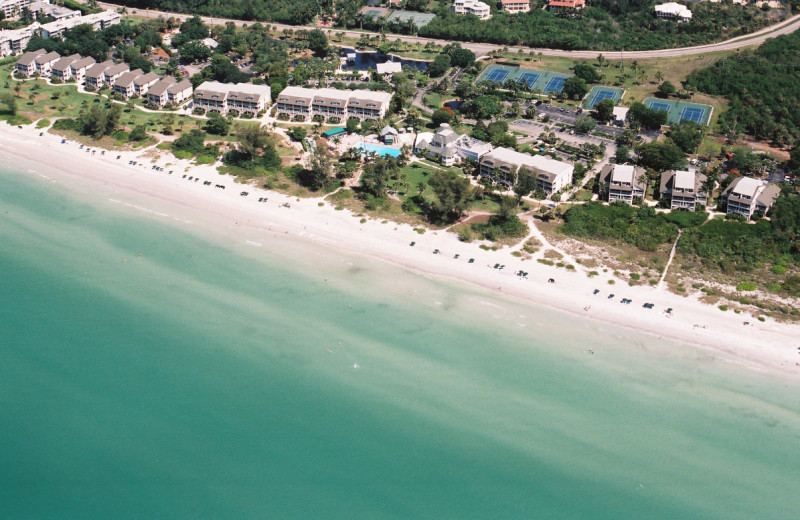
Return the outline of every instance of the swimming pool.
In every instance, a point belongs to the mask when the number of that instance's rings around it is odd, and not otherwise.
[[[400,149],[369,143],[360,143],[353,147],[358,150],[363,154],[374,152],[381,156],[390,156],[396,158],[402,153]]]

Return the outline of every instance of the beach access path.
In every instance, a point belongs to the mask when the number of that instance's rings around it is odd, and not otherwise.
[[[462,243],[454,233],[429,230],[420,235],[412,226],[358,217],[346,211],[339,211],[321,198],[301,199],[236,183],[230,176],[218,174],[214,165],[196,166],[165,153],[158,156],[129,151],[91,154],[74,142],[61,143],[62,138],[29,125],[21,128],[0,124],[0,157],[17,172],[50,183],[54,183],[76,194],[89,194],[150,219],[202,237],[218,233],[245,247],[263,248],[263,255],[279,255],[288,243],[316,244],[327,249],[397,265],[422,275],[471,285],[521,305],[542,305],[565,312],[565,325],[573,314],[640,331],[658,337],[700,346],[722,362],[735,362],[800,378],[799,326],[767,320],[759,323],[753,316],[723,312],[692,297],[685,297],[643,286],[609,285],[610,280],[618,282],[609,271],[590,278],[580,270],[571,271],[516,257],[508,247],[496,251],[480,247],[480,243]],[[620,304],[622,297],[633,300],[631,305]],[[643,303],[654,303],[654,309],[643,309]],[[153,169],[154,164],[164,168],[161,172]]]

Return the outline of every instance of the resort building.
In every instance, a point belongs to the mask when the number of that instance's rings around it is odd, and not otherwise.
[[[0,58],[18,54],[23,51],[39,27],[38,21],[31,25],[22,29],[12,30],[0,30]]]
[[[0,10],[4,14],[4,18],[9,19],[22,12],[23,8],[30,6],[32,0],[0,0]]]
[[[35,19],[40,19],[45,17],[52,18],[57,21],[58,20],[73,18],[77,18],[81,16],[81,12],[77,10],[72,10],[62,6],[51,4],[47,1],[38,1],[30,4],[29,9]]]
[[[241,113],[259,114],[269,106],[271,99],[271,91],[269,86],[263,85],[256,85],[248,83],[230,84],[215,82],[203,82],[194,92],[194,107],[209,111],[214,111],[224,114],[231,110]]]
[[[388,62],[380,63],[376,64],[376,72],[381,75],[386,74],[391,74],[403,71],[401,62],[387,61]]]
[[[482,20],[486,20],[491,18],[491,8],[486,4],[477,0],[455,0],[452,10],[457,14],[472,14]]]
[[[435,134],[430,134],[430,138],[418,137],[416,147],[418,152],[432,155],[439,159],[444,166],[451,166],[468,159],[478,162],[481,158],[492,150],[492,146],[469,136],[456,133],[447,123],[440,125]]]
[[[349,98],[347,104],[348,118],[352,117],[361,120],[374,120],[381,119],[385,116],[392,98],[391,93],[381,91],[355,90],[350,92]]]
[[[64,82],[72,78],[70,66],[75,62],[82,58],[79,53],[59,59],[51,66],[51,78],[56,81]]]
[[[114,66],[114,61],[108,60],[103,62],[94,64],[86,70],[85,79],[86,86],[96,89],[101,89],[105,83],[104,76],[105,71]]]
[[[114,25],[120,24],[121,19],[121,15],[114,11],[103,11],[103,12],[77,17],[65,18],[41,25],[41,30],[43,38],[52,38],[61,36],[63,32],[79,25],[88,24],[92,26],[94,30],[102,30]]]
[[[530,0],[500,0],[500,6],[502,11],[511,14],[530,11]]]
[[[512,186],[516,181],[519,170],[524,168],[530,170],[536,175],[537,187],[543,189],[548,195],[559,191],[571,183],[574,169],[572,164],[554,160],[544,156],[532,156],[509,149],[501,147],[493,150],[483,156],[480,162],[479,175],[482,177],[487,176],[508,187]]]
[[[75,61],[70,64],[70,73],[71,79],[75,80],[76,82],[80,82],[84,80],[88,68],[96,63],[95,59],[91,57],[82,57]]]
[[[134,79],[133,85],[134,89],[134,94],[141,98],[145,97],[150,88],[160,80],[160,76],[153,72],[151,72],[141,75]]]
[[[310,120],[312,112],[312,104],[315,90],[301,87],[289,86],[280,92],[277,98],[275,108],[278,115],[283,114],[293,118],[299,116],[306,120]]]
[[[743,216],[749,220],[756,211],[760,211],[766,214],[772,206],[780,192],[780,186],[760,180],[747,177],[739,177],[732,182],[721,194],[721,198],[727,205],[727,213]]]
[[[37,57],[45,54],[45,49],[38,49],[40,50],[26,52],[17,60],[16,67],[16,72],[18,76],[25,77],[30,77],[35,73],[36,69],[35,60]]]
[[[48,77],[51,75],[51,71],[54,64],[62,58],[57,52],[54,51],[49,53],[40,55],[35,58],[34,61],[36,68],[36,72],[42,77]]]
[[[677,19],[680,21],[687,21],[692,19],[692,13],[686,6],[673,2],[669,2],[659,5],[655,5],[654,9],[656,17],[660,19]]]
[[[642,168],[629,165],[615,164],[609,164],[602,169],[599,175],[599,181],[606,193],[608,202],[622,201],[632,206],[635,198],[644,199],[646,188],[646,171]]]
[[[548,9],[552,12],[570,11],[581,10],[585,7],[585,0],[549,0],[548,5]]]
[[[178,105],[192,96],[192,86],[190,80],[185,80],[178,82],[172,77],[166,76],[151,86],[147,93],[147,100],[148,104],[161,108],[169,104],[174,105]]]
[[[551,195],[559,192],[572,183],[574,168],[572,164],[540,155],[535,155],[532,167],[524,167],[532,169],[536,176],[536,185],[537,189],[542,189],[546,194]]]
[[[686,171],[673,171],[662,172],[660,187],[660,193],[662,198],[668,198],[670,201],[670,209],[675,210],[679,209],[691,211],[695,211],[698,204],[703,205],[707,205],[707,195],[703,190],[703,184],[707,178],[705,175],[699,173]]]
[[[109,86],[113,85],[117,78],[118,78],[124,73],[129,71],[128,65],[124,63],[120,63],[111,67],[107,69],[103,72],[103,81],[105,85]]]
[[[277,115],[286,115],[293,118],[298,116],[307,121],[315,116],[336,117],[341,121],[351,117],[361,119],[380,119],[384,117],[391,101],[392,94],[388,92],[382,92],[362,90],[313,89],[292,86],[285,89],[278,95],[275,107]]]
[[[114,82],[112,87],[115,94],[119,95],[126,100],[133,96],[135,92],[134,87],[134,80],[139,76],[143,75],[143,71],[140,69],[134,69],[136,70],[126,72],[119,76]]]

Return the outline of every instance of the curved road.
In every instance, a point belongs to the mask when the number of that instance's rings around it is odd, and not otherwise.
[[[800,14],[779,23],[762,29],[753,33],[717,43],[688,47],[642,51],[600,51],[580,50],[574,51],[508,46],[510,51],[515,52],[521,49],[525,52],[532,51],[550,57],[563,57],[575,59],[594,59],[601,54],[607,57],[637,59],[684,57],[745,48],[762,44],[766,39],[791,33],[800,29]],[[172,17],[182,20],[192,16],[187,14],[141,9],[129,9],[129,13],[143,18]],[[471,50],[479,57],[493,50],[501,50],[506,46],[484,43],[459,42],[462,46]],[[400,35],[386,35],[389,37],[411,43],[425,44],[431,42],[441,45],[446,45],[453,42],[446,40]],[[223,25],[228,22],[232,22],[239,26],[256,22],[202,16],[205,23],[215,25]],[[344,32],[347,37],[356,39],[365,34],[371,37],[380,35],[374,32],[350,30],[340,30],[333,28],[324,30],[336,33]],[[298,30],[305,27],[263,22],[259,22],[265,25],[270,25],[280,30],[287,29]],[[99,2],[99,6],[106,9],[116,9],[122,6],[118,4]]]

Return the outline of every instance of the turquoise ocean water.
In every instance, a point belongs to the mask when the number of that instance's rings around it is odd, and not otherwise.
[[[507,302],[477,290],[428,279],[377,263],[298,243],[247,248],[234,238],[204,238],[102,201],[80,201],[64,188],[33,178],[0,171],[0,518],[144,518],[407,519],[411,518],[572,519],[796,519],[800,482],[800,385],[722,361],[710,352],[657,340],[544,309]]]

